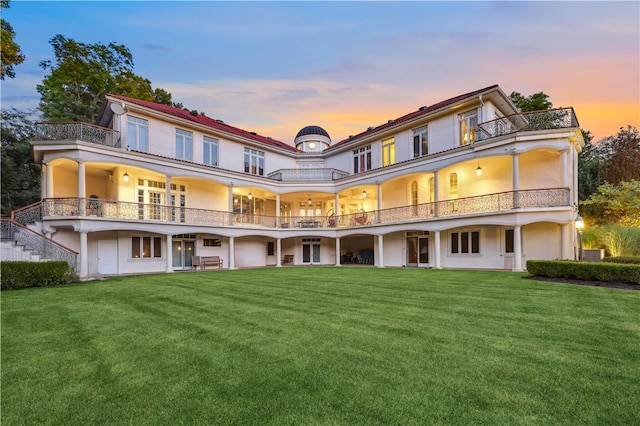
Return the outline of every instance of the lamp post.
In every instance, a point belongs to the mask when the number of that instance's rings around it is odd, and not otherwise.
[[[583,245],[582,234],[585,224],[584,225],[584,220],[578,213],[578,215],[575,220],[575,227],[577,231],[578,241],[578,261],[582,261],[583,259]]]

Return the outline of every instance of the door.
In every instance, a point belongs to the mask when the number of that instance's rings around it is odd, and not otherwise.
[[[302,261],[303,263],[312,264],[318,264],[321,262],[320,253],[320,238],[304,238],[302,246],[303,252]]]
[[[174,270],[187,270],[193,268],[193,263],[192,259],[194,254],[195,248],[195,241],[181,240],[172,240],[172,265]]]
[[[110,275],[117,274],[117,240],[112,239],[110,240],[98,240],[97,245],[97,272],[102,275]]]
[[[418,238],[418,267],[427,267],[429,263],[429,240],[428,236],[423,236]]]
[[[407,236],[406,242],[407,266],[412,267],[427,267],[429,264],[429,238],[427,232],[414,232]]]

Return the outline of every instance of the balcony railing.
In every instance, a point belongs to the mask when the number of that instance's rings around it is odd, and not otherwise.
[[[267,176],[270,178],[278,181],[289,182],[299,182],[322,181],[331,181],[343,178],[349,176],[348,173],[340,170],[329,168],[310,168],[308,169],[281,169],[271,173]]]
[[[120,147],[120,133],[115,130],[81,122],[69,122],[65,123],[36,123],[36,138],[40,140],[78,140],[113,147]]]
[[[476,137],[478,141],[518,132],[567,128],[579,127],[573,108],[561,108],[541,111],[526,112],[515,114],[490,121],[478,124]]]
[[[59,217],[88,217],[129,220],[163,223],[183,223],[193,225],[216,226],[240,226],[287,229],[306,228],[346,228],[380,224],[386,224],[430,220],[438,218],[510,211],[525,208],[544,208],[570,206],[569,188],[547,189],[513,191],[413,205],[336,216],[304,217],[298,216],[280,217],[161,205],[82,198],[67,198],[45,199],[42,204],[42,215],[47,219]]]
[[[77,269],[78,253],[24,226],[12,219],[7,219],[3,218],[0,222],[0,234],[3,240],[12,240],[30,250],[44,259],[58,260],[67,262],[72,269]]]

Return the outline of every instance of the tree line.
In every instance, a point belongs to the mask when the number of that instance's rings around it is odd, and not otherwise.
[[[35,121],[73,121],[94,122],[106,94],[111,93],[183,108],[183,104],[172,101],[172,94],[161,88],[154,88],[150,80],[135,74],[133,56],[125,45],[114,43],[82,43],[58,34],[50,40],[54,58],[40,62],[40,67],[49,73],[36,88],[41,97],[37,111],[2,110],[1,133],[1,211],[4,216],[16,209],[40,200],[41,165],[34,163],[29,141],[35,137]],[[628,125],[620,128],[618,134],[593,143],[590,132],[582,129],[585,146],[579,154],[578,192],[583,214],[594,224],[617,223],[640,227],[640,136],[637,128]],[[15,77],[15,67],[24,61],[25,56],[14,39],[15,33],[10,24],[2,19],[2,55],[1,80]],[[549,109],[553,107],[547,94],[540,92],[526,96],[514,91],[510,95],[511,100],[523,112]],[[9,7],[9,0],[0,0],[2,9]]]

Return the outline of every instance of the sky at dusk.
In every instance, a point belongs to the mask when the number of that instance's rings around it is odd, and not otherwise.
[[[134,56],[134,72],[171,93],[174,101],[241,128],[291,143],[300,128],[313,124],[326,128],[334,142],[441,100],[496,84],[509,95],[513,90],[527,96],[541,91],[549,95],[554,107],[574,107],[581,127],[592,132],[595,141],[616,134],[625,125],[640,126],[640,2],[507,2],[230,2],[128,1],[38,2],[13,0],[1,15],[14,27],[17,42],[28,59],[15,68],[16,78],[1,81],[2,108],[36,108],[40,97],[36,87],[45,75],[38,62],[54,58],[49,41],[56,33],[83,43],[114,42],[126,45]]]

